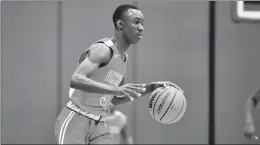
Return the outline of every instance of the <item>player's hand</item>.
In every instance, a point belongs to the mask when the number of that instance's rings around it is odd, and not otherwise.
[[[153,82],[149,83],[145,86],[146,90],[147,93],[151,93],[152,92],[156,89],[160,87],[172,86],[173,87],[179,90],[183,93],[184,93],[184,92],[180,87],[173,83],[168,81],[159,81],[157,82]]]
[[[134,142],[132,137],[128,137],[127,141],[125,142],[128,144],[133,144]]]
[[[258,137],[255,133],[255,129],[253,124],[251,123],[247,123],[244,130],[244,135],[247,139],[251,140],[256,139],[254,140],[258,140]]]
[[[146,91],[145,84],[133,84],[130,83],[123,85],[119,87],[118,86],[118,90],[116,94],[115,95],[119,97],[123,97],[126,96],[134,98],[137,98],[141,96],[141,92],[145,92]]]
[[[113,96],[112,102],[114,105],[118,105],[124,103],[133,102],[135,98],[136,99],[138,98],[142,95],[141,92],[143,92],[147,89],[143,87],[146,85],[144,84],[134,84],[128,83],[130,84],[121,85],[123,86],[118,87],[117,92],[116,91],[114,98]]]

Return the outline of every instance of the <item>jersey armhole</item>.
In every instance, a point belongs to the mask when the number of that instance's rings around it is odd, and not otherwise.
[[[79,59],[79,62],[77,63],[81,64],[85,59],[89,51],[89,47],[85,52],[82,53]],[[111,54],[110,59],[107,63],[101,63],[98,68],[100,68],[105,66],[110,62],[112,58],[114,53],[113,49],[107,46],[110,50]],[[99,42],[101,41],[97,42],[94,44],[98,43],[102,43],[104,42]]]
[[[109,63],[111,60],[114,54],[114,52],[112,48],[108,47],[110,49],[111,55],[109,61],[106,63],[101,63],[99,67],[100,68],[106,66],[108,63],[109,65]]]

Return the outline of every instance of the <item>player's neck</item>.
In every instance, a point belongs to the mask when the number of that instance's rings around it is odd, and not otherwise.
[[[113,36],[112,41],[116,47],[121,56],[123,56],[130,46],[129,42],[128,44],[127,42],[124,38],[123,40],[123,37],[120,37],[119,34],[116,33],[114,37]]]

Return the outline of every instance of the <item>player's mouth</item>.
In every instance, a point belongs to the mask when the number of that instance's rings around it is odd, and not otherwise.
[[[137,36],[142,37],[142,33],[137,33]]]

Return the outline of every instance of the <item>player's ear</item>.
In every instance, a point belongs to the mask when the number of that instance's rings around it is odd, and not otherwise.
[[[122,20],[118,19],[116,23],[118,28],[121,30],[125,29],[124,28],[124,24]]]

